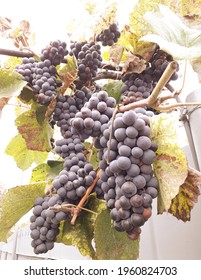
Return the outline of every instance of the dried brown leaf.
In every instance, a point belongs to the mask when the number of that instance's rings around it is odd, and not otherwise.
[[[197,203],[200,192],[199,186],[201,183],[201,173],[198,171],[194,169],[189,167],[188,169],[188,173],[187,177],[185,181],[180,187],[179,192],[176,196],[177,197],[173,198],[168,212],[170,213],[178,219],[179,219],[185,222],[190,220],[191,215],[191,211],[194,206],[195,203]]]
[[[131,73],[138,73],[138,74],[144,71],[146,68],[145,60],[137,56],[130,53],[127,57],[123,67],[122,73],[123,75]]]

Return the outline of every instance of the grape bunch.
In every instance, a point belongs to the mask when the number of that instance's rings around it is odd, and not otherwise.
[[[107,205],[111,210],[110,215],[114,223],[115,229],[119,231],[126,231],[130,239],[137,239],[141,231],[141,227],[148,219],[152,213],[152,201],[158,194],[158,182],[153,173],[152,165],[156,156],[157,145],[150,139],[150,121],[149,117],[154,114],[141,108],[121,113],[117,113],[113,125],[111,121],[102,128],[102,135],[99,140],[95,143],[96,147],[103,147],[99,154],[101,160],[100,165],[102,172],[99,178],[102,182],[101,186]],[[112,129],[112,139],[109,138]]]
[[[72,153],[67,157],[65,158],[64,163],[64,168],[54,180],[52,184],[58,196],[63,200],[67,199],[70,203],[77,204],[84,195],[87,189],[91,184],[94,180],[96,176],[96,172],[93,170],[93,166],[88,162],[86,156],[81,152],[77,153]]]
[[[83,143],[78,134],[74,134],[70,133],[73,134],[67,138],[63,138],[56,141],[55,152],[60,155],[63,159],[65,159],[70,156],[71,153],[77,153],[84,152],[84,149],[85,147]]]
[[[18,65],[15,67],[15,71],[22,75],[24,80],[29,83],[31,84],[33,79],[33,75],[35,72],[35,67],[37,63],[34,58],[31,57],[31,58],[24,57],[22,60],[22,63]]]
[[[73,96],[65,95],[63,96],[61,95],[57,97],[57,100],[53,115],[53,119],[60,128],[61,133],[64,138],[67,138],[72,136],[70,120],[75,117],[76,114],[84,105],[90,98],[91,97],[91,93],[89,89],[85,87],[84,87],[80,90],[76,90]]]
[[[32,239],[31,245],[34,249],[35,254],[45,253],[50,250],[54,247],[54,243],[59,232],[59,226],[61,221],[68,219],[68,214],[62,211],[57,212],[50,209],[50,207],[61,205],[62,201],[58,195],[55,195],[51,197],[47,196],[43,198],[44,197],[38,197],[35,201],[32,213],[30,220],[31,239]],[[63,202],[68,204],[68,201]]]
[[[118,41],[118,37],[119,38],[121,33],[120,32],[116,23],[114,23],[110,25],[109,28],[108,28],[104,30],[99,34],[96,36],[96,40],[101,42],[103,46],[111,46]]]
[[[77,43],[75,42],[70,45],[71,51],[68,53],[71,55],[75,55],[76,59],[77,59],[78,69],[78,75],[81,81],[85,83],[92,80],[92,78],[96,76],[98,69],[101,65],[102,59],[101,54],[100,47],[98,44],[94,44],[96,43],[92,41],[88,43],[87,42]]]
[[[40,57],[41,61],[49,60],[52,63],[50,64],[56,66],[60,64],[66,55],[68,54],[67,45],[65,42],[62,42],[59,40],[55,41],[52,41],[47,47],[42,50],[42,53]]]
[[[154,82],[158,82],[158,81],[167,67],[170,62],[173,61],[173,57],[169,54],[162,50],[158,47],[152,57],[150,61],[149,60],[150,65],[149,69],[147,71],[152,75],[153,79]],[[176,71],[174,72],[170,78],[170,80],[177,80],[178,76],[177,72],[179,69],[179,64],[178,67]]]
[[[36,62],[34,58],[23,58],[22,63],[15,67],[15,71],[19,73],[23,76],[24,80],[30,83],[33,88],[36,98],[37,102],[43,105],[49,105],[51,101],[55,98],[57,94],[56,89],[57,85],[56,81],[56,77],[57,73],[56,66],[59,65],[64,58],[64,56],[68,54],[66,47],[66,43],[58,40],[56,41],[52,41],[46,48],[42,50],[42,53],[40,57],[41,61]]]
[[[121,99],[122,103],[126,105],[127,104],[141,100],[149,97],[153,89],[153,81],[152,76],[148,74],[145,71],[140,74],[132,73],[133,74],[128,74],[124,77],[122,79],[123,83],[121,91],[122,92]]]
[[[50,60],[46,59],[45,61],[39,62],[36,65],[34,71],[32,83],[36,98],[37,98],[37,102],[41,104],[42,105],[49,105],[52,100],[55,99],[57,93],[56,90],[56,85],[57,87],[56,80],[56,66],[52,65]]]
[[[73,118],[71,122],[72,128],[72,132],[76,134],[79,134],[81,139],[86,139],[90,137],[99,137],[101,134],[101,128],[104,124],[108,123],[112,116],[114,111],[114,107],[116,106],[116,100],[112,97],[108,96],[108,93],[105,91],[101,91],[94,93],[84,107],[82,107],[80,111],[76,113],[75,117]]]

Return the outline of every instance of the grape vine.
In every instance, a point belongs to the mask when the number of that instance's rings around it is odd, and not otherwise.
[[[124,234],[130,243],[139,239],[143,226],[152,215],[153,200],[159,197],[160,191],[160,182],[154,169],[154,164],[159,152],[158,145],[152,138],[152,121],[163,110],[167,110],[181,106],[186,106],[186,103],[163,105],[164,101],[177,97],[179,93],[169,84],[178,78],[179,65],[169,53],[154,43],[148,51],[148,55],[135,54],[129,49],[131,44],[134,50],[133,35],[128,26],[121,31],[117,22],[112,18],[107,26],[88,40],[78,41],[70,41],[70,45],[60,40],[53,40],[36,55],[30,51],[15,51],[0,49],[0,53],[5,55],[21,57],[21,63],[15,65],[14,70],[15,75],[27,84],[21,90],[18,100],[27,104],[29,121],[27,124],[28,130],[19,125],[19,120],[15,123],[25,142],[35,137],[34,133],[47,128],[45,133],[40,135],[39,141],[50,141],[50,148],[45,150],[54,154],[55,162],[61,166],[56,175],[44,179],[48,182],[43,194],[37,195],[32,207],[32,214],[30,218],[30,229],[31,245],[35,254],[43,254],[53,249],[55,244],[58,240],[64,225],[68,225],[68,229],[83,221],[83,213],[90,212],[95,216],[89,221],[95,225],[98,214],[90,209],[90,200],[95,198],[102,203],[109,214],[112,229],[118,234]],[[105,54],[102,48],[107,49],[110,62],[105,62]],[[170,91],[162,95],[161,91],[165,88]],[[128,48],[125,44],[125,38],[129,41]],[[32,135],[27,135],[33,129]]]

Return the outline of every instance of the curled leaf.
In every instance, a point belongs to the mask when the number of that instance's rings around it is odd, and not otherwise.
[[[189,167],[188,170],[188,174],[186,178],[184,183],[180,186],[179,193],[172,200],[170,207],[168,211],[170,213],[178,219],[180,219],[185,222],[190,220],[191,215],[191,211],[194,206],[194,205],[198,200],[198,196],[200,195],[200,191],[199,186],[201,183],[201,173],[194,169]]]
[[[120,64],[124,51],[124,47],[116,44],[115,44],[110,48],[109,53],[109,57],[112,64],[112,65],[117,66]]]
[[[137,56],[130,53],[127,57],[123,67],[122,73],[123,75],[131,73],[138,73],[138,74],[142,72],[146,69],[146,65],[144,59],[142,59]]]

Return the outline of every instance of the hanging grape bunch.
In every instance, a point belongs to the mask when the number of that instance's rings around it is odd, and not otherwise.
[[[88,43],[86,42],[80,42],[82,43],[76,42],[72,43],[70,47],[71,49],[69,53],[71,55],[75,55],[76,59],[77,59],[78,69],[78,75],[81,81],[85,83],[89,81],[91,81],[92,78],[96,76],[98,69],[101,65],[102,59],[101,54],[100,47],[98,44],[94,44],[96,43],[92,41]]]
[[[110,215],[114,222],[114,226],[117,231],[126,231],[130,239],[137,239],[141,231],[141,227],[148,219],[152,213],[152,200],[158,196],[158,182],[153,173],[152,165],[156,156],[155,152],[157,148],[156,144],[150,139],[150,122],[149,118],[153,113],[142,108],[121,113],[117,113],[113,125],[111,121],[104,127],[103,134],[98,144],[96,142],[96,147],[102,147],[102,152],[98,154],[101,160],[100,165],[102,172],[99,178],[102,182],[101,186],[107,205],[111,210]],[[110,140],[111,131],[112,135]]]
[[[111,46],[118,41],[118,37],[119,38],[121,33],[120,32],[116,23],[114,23],[110,25],[109,28],[108,28],[104,30],[99,34],[96,37],[96,41],[100,41],[102,44],[102,46]]]
[[[122,92],[121,99],[122,103],[126,105],[127,104],[141,100],[149,97],[153,89],[153,80],[151,75],[146,73],[146,70],[139,74],[134,73],[125,75],[122,79],[123,83],[121,91]]]
[[[31,85],[34,90],[35,95],[38,103],[42,105],[49,105],[51,101],[55,98],[57,94],[56,89],[57,86],[56,81],[57,72],[56,70],[56,66],[59,65],[64,58],[68,53],[66,47],[66,43],[59,40],[55,41],[52,41],[46,48],[42,50],[42,54],[40,56],[41,61],[36,62],[34,58],[23,58],[21,65],[16,66],[15,71],[22,75],[25,81],[27,81]]]
[[[170,62],[173,61],[173,57],[171,55],[164,51],[159,48],[159,45],[156,49],[156,50],[149,62],[150,65],[148,69],[147,70],[147,74],[148,72],[151,76],[152,74],[152,78],[155,83],[158,82],[158,81],[167,67]],[[170,80],[176,80],[178,79],[178,75],[177,73],[179,69],[179,63],[177,69],[172,75],[170,78]]]

